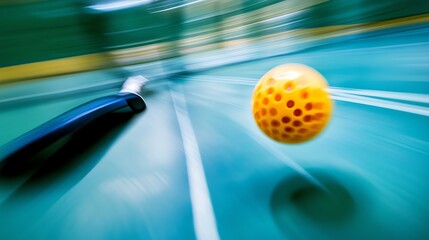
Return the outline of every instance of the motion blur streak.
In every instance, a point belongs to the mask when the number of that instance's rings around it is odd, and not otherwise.
[[[429,98],[427,95],[423,94],[406,93],[396,92],[376,91],[372,90],[356,89],[348,89],[334,88],[330,88],[331,92],[346,93],[357,95],[376,97],[391,99],[401,100],[414,102],[429,103]]]
[[[168,8],[163,9],[155,12],[155,13],[168,11],[183,7],[187,7],[186,6],[198,3],[205,1],[207,0],[194,0],[192,1],[191,1],[187,3],[180,5]]]
[[[407,112],[410,113],[419,114],[425,116],[429,116],[429,108],[425,107],[418,106],[414,106],[409,104],[405,104],[391,101],[381,100],[365,97],[361,97],[348,94],[340,93],[334,94],[333,99],[337,100],[363,104],[370,106],[374,106],[384,108],[390,109]]]
[[[113,2],[112,2],[104,4],[93,5],[89,7],[91,9],[103,11],[110,10],[118,10],[130,7],[147,4],[152,2],[152,0],[129,0],[127,1],[123,0],[125,1]]]
[[[429,108],[417,105],[413,105],[377,99],[376,98],[360,97],[358,96],[364,96],[386,98],[396,100],[401,100],[414,102],[429,103],[429,96],[424,94],[420,94],[396,92],[392,92],[378,91],[358,89],[354,90],[337,88],[329,88],[328,91],[333,95],[333,99],[341,101],[345,101],[373,106],[380,107],[422,115],[425,116],[429,116]],[[215,82],[229,84],[236,84],[250,86],[255,86],[257,79],[238,78],[219,76],[206,76],[198,76],[194,81],[211,82]]]

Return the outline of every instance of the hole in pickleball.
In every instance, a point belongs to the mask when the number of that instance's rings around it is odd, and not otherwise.
[[[314,115],[314,119],[316,120],[320,120],[324,117],[324,113],[317,113]]]
[[[263,104],[266,105],[269,103],[269,99],[268,98],[264,98],[263,100]]]
[[[265,119],[264,121],[263,119],[262,124],[264,127],[268,127],[268,123]]]
[[[310,115],[306,115],[305,117],[304,115],[303,121],[306,122],[310,122],[311,120],[311,116]]]
[[[301,116],[302,112],[302,110],[301,109],[297,109],[295,110],[294,110],[293,114],[298,117],[299,116]]]
[[[271,108],[270,110],[270,114],[273,116],[275,116],[277,114],[277,110],[275,108]]]
[[[255,118],[258,122],[260,120],[260,116],[258,112],[257,111],[254,115]]]
[[[276,120],[272,120],[271,122],[271,126],[276,127],[280,126],[280,122]]]
[[[308,111],[310,111],[312,108],[312,103],[310,103],[312,102],[308,103],[305,105],[305,109]]]
[[[267,90],[267,94],[269,95],[273,93],[274,92],[274,88],[273,87],[269,87]]]
[[[295,104],[293,100],[289,100],[287,103],[287,107],[290,108],[292,108]]]
[[[261,111],[261,115],[264,116],[266,116],[267,112],[267,111],[264,107]]]
[[[290,133],[294,132],[294,129],[291,127],[286,127],[285,130],[286,132]]]
[[[298,121],[294,121],[293,124],[293,126],[298,127],[300,127],[302,124],[302,122]]]
[[[284,123],[288,123],[292,120],[288,117],[286,116],[282,118],[282,122]]]
[[[277,101],[281,101],[282,97],[282,95],[280,94],[276,94],[275,97],[276,102]]]
[[[309,97],[309,93],[306,91],[302,91],[301,94],[301,98],[303,99],[307,99]]]
[[[293,90],[293,83],[289,81],[290,82],[288,82],[284,85],[284,89],[287,91],[289,91]]]
[[[314,108],[318,110],[321,110],[323,107],[323,103],[319,102],[318,102],[314,104]]]

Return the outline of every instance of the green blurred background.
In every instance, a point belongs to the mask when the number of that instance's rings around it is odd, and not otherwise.
[[[135,1],[89,0],[33,0],[21,1],[1,1],[0,6],[0,67],[42,61],[140,46],[153,46],[163,53],[162,58],[175,57],[190,48],[239,39],[251,39],[295,29],[304,29],[375,22],[400,18],[427,13],[429,8],[429,2],[425,0],[386,0],[382,1],[366,0],[291,0],[287,1],[275,0],[212,0],[208,1],[162,0]]]

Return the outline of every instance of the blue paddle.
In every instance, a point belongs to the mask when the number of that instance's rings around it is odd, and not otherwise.
[[[9,164],[17,164],[13,161],[20,161],[29,158],[35,153],[48,146],[65,135],[72,133],[85,126],[97,119],[107,114],[120,109],[127,109],[135,113],[139,113],[146,109],[146,105],[144,100],[140,94],[142,86],[149,80],[141,76],[134,76],[127,79],[124,83],[120,92],[116,95],[103,97],[81,105],[35,128],[13,140],[0,148],[0,168],[4,167]]]

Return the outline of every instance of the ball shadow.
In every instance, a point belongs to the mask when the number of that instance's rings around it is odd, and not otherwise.
[[[304,177],[297,174],[283,179],[275,188],[271,197],[270,207],[274,218],[279,227],[286,233],[295,218],[303,219],[316,225],[333,226],[350,221],[354,216],[357,210],[357,204],[349,190],[346,186],[333,177],[320,171],[310,170],[309,172],[320,184],[313,183]]]

